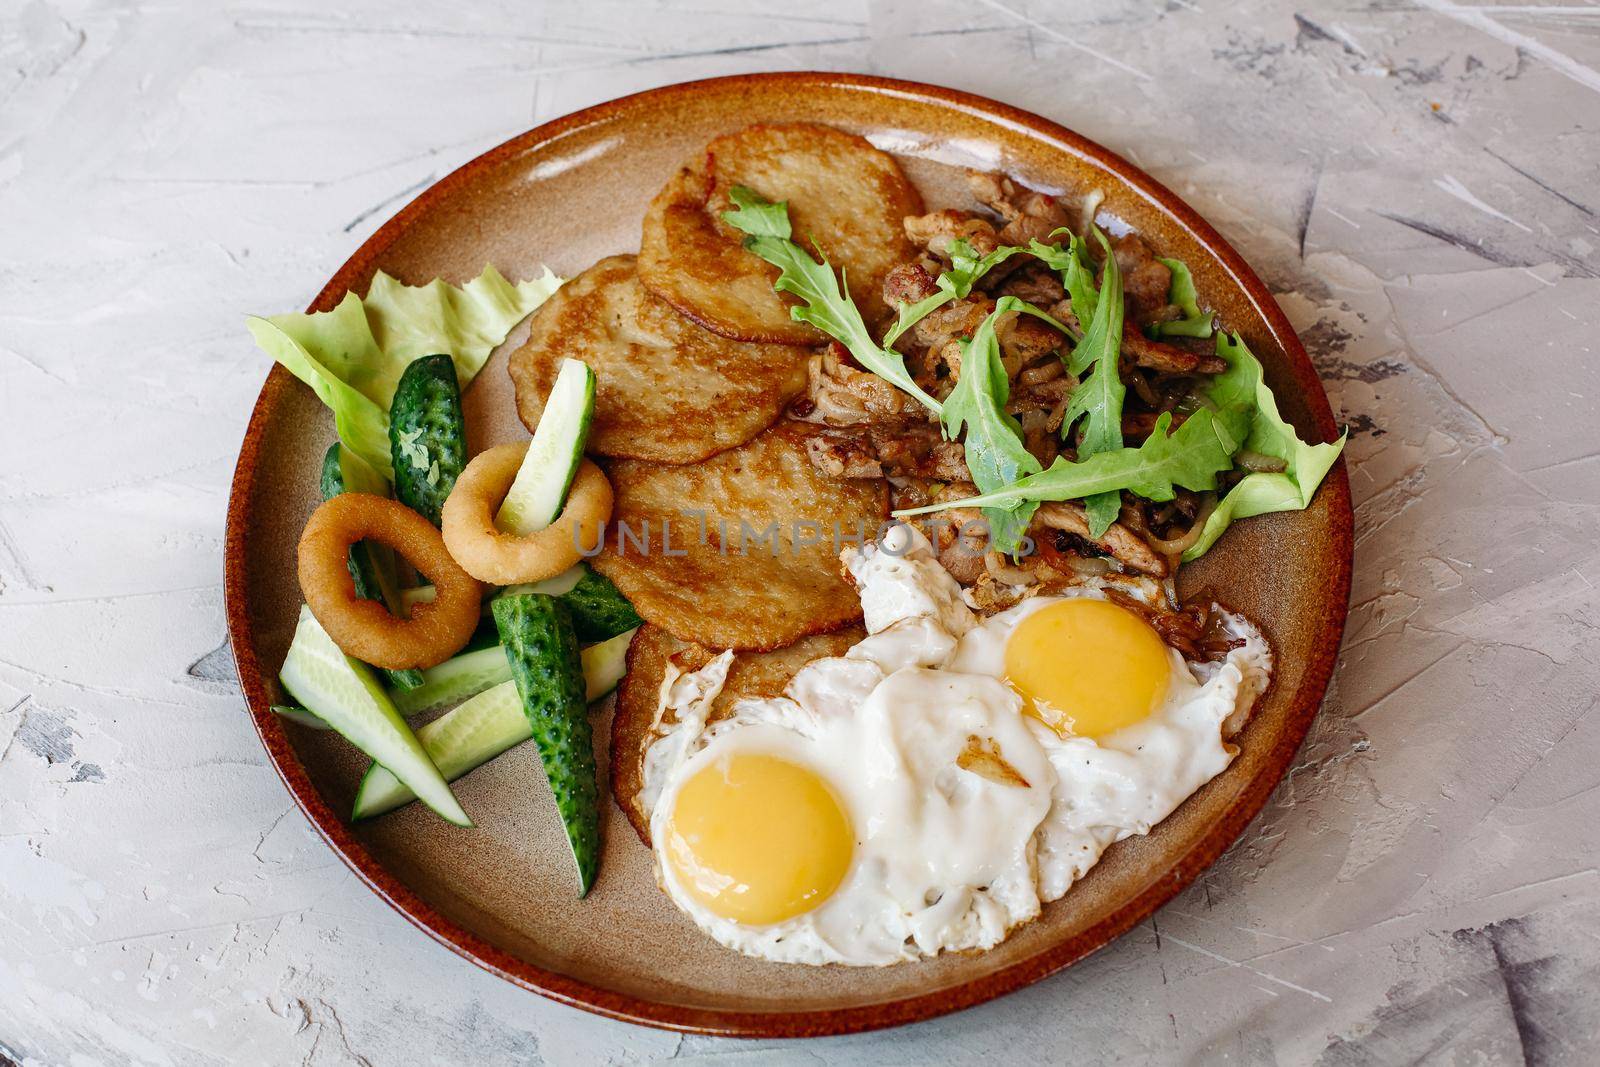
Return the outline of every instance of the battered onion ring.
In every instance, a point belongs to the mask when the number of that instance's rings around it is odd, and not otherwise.
[[[587,548],[598,545],[612,511],[613,495],[609,481],[592,461],[583,460],[573,481],[565,508],[549,527],[521,537],[498,530],[493,518],[515,479],[529,442],[492,447],[476,456],[458,477],[442,511],[443,539],[452,556],[467,572],[482,581],[502,586],[542,580],[563,572],[580,561],[579,544]]]
[[[435,666],[459,651],[470,639],[479,621],[482,591],[479,583],[452,559],[437,529],[419,514],[399,502],[369,494],[345,493],[326,500],[312,515],[303,532],[298,549],[298,577],[309,609],[342,651],[365,662],[388,669],[417,669]],[[349,546],[363,539],[384,543],[410,562],[437,590],[434,601],[411,606],[409,619],[396,618],[381,602],[358,597],[347,564]]]

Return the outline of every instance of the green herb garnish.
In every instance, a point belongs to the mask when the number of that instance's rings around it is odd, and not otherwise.
[[[1198,296],[1191,273],[1185,264],[1179,259],[1158,257],[1158,261],[1167,267],[1171,273],[1168,301],[1171,305],[1177,306],[1183,314],[1182,319],[1154,324],[1151,332],[1156,336],[1180,336],[1198,338],[1211,338],[1214,328],[1212,314],[1201,310],[1198,304]]]
[[[1127,490],[1156,502],[1173,499],[1175,486],[1197,491],[1214,490],[1216,475],[1233,467],[1233,457],[1243,449],[1285,461],[1284,472],[1250,472],[1226,494],[1206,522],[1199,540],[1182,555],[1186,563],[1204,554],[1233,520],[1275,511],[1298,510],[1308,506],[1315,490],[1342,450],[1347,434],[1337,442],[1309,445],[1300,440],[1293,427],[1282,418],[1259,363],[1240,338],[1218,332],[1216,352],[1230,367],[1212,381],[1203,406],[1170,435],[1171,414],[1161,414],[1150,437],[1141,446],[1100,453],[1075,463],[1060,458],[1046,471],[1023,478],[1005,490],[894,513],[899,518],[959,507],[1012,507],[1020,501],[1044,502],[1086,498],[1114,489]]]
[[[796,295],[803,303],[790,308],[793,319],[812,325],[844,344],[858,363],[915,398],[936,415],[943,409],[940,403],[921,389],[911,377],[900,354],[875,342],[859,311],[824,257],[820,262],[793,240],[786,202],[770,203],[743,186],[734,186],[729,193],[737,209],[722,213],[723,220],[746,234],[743,247],[781,270],[773,289]]]
[[[1049,317],[1014,296],[1002,297],[968,342],[963,344],[959,380],[944,404],[942,420],[946,432],[953,440],[965,430],[965,462],[977,488],[984,493],[996,491],[1042,469],[1038,460],[1024,446],[1019,422],[1004,410],[1009,398],[1009,380],[1001,360],[996,329],[999,316],[1017,310]],[[1038,504],[1034,501],[1021,501],[1009,506],[984,508],[991,541],[1000,551],[1015,552]]]
[[[1080,417],[1084,420],[1077,451],[1080,460],[1122,448],[1121,417],[1126,389],[1121,380],[1118,365],[1123,326],[1124,306],[1120,272],[1105,235],[1096,228],[1093,232],[1107,254],[1094,313],[1067,363],[1069,371],[1078,376],[1090,370],[1072,393],[1061,428],[1064,438]],[[1099,539],[1120,514],[1120,491],[1113,490],[1091,496],[1085,503],[1091,537]],[[1073,261],[1081,270],[1081,257],[1074,252]]]
[[[1234,518],[1305,507],[1345,442],[1307,446],[1281,417],[1255,358],[1238,338],[1217,334],[1217,351],[1230,368],[1212,380],[1200,407],[1173,431],[1171,413],[1163,413],[1143,445],[1123,447],[1120,420],[1125,392],[1117,367],[1123,327],[1123,285],[1108,239],[1097,228],[1093,232],[1106,256],[1099,288],[1082,238],[1071,236],[1066,248],[1033,240],[1028,247],[1003,246],[981,257],[962,239],[951,243],[952,266],[937,279],[938,292],[901,308],[882,345],[874,341],[842,278],[793,240],[786,203],[770,203],[743,186],[729,191],[736,208],[722,217],[745,234],[744,247],[781,271],[774,288],[801,298],[790,314],[843,343],[859,364],[909,394],[938,416],[948,436],[962,435],[967,466],[981,492],[976,496],[894,513],[901,518],[968,506],[984,509],[993,545],[1015,552],[1039,502],[1085,499],[1092,535],[1099,538],[1118,515],[1123,489],[1155,502],[1172,500],[1177,489],[1214,491],[1218,474],[1233,468],[1233,456],[1244,448],[1285,461],[1282,473],[1252,473],[1239,482],[1209,517],[1199,541],[1183,555],[1186,562],[1204,553]],[[1044,471],[1023,445],[1019,423],[1004,411],[1010,394],[996,332],[998,316],[1012,312],[1031,314],[1068,333],[1065,325],[1016,297],[1003,297],[962,348],[961,375],[944,405],[918,387],[892,343],[929,313],[952,300],[965,298],[989,270],[1017,253],[1031,254],[1059,272],[1083,334],[1067,361],[1069,371],[1084,376],[1069,401],[1062,434],[1082,419],[1077,462],[1059,458]],[[1174,272],[1170,301],[1182,310],[1185,318],[1162,326],[1175,335],[1205,337],[1213,330],[1211,317],[1199,310],[1191,275],[1179,260],[1161,260]]]
[[[1198,491],[1214,489],[1217,474],[1232,467],[1232,457],[1241,444],[1208,408],[1192,414],[1175,432],[1167,433],[1172,420],[1170,413],[1161,414],[1149,438],[1139,447],[1103,452],[1074,463],[1060,457],[1045,471],[1023,478],[1005,489],[960,500],[894,512],[900,518],[960,507],[1010,507],[1026,501],[1039,502],[1079,499],[1125,489],[1156,502],[1174,499],[1175,486]]]
[[[1264,381],[1261,365],[1238,336],[1217,333],[1216,353],[1230,364],[1229,370],[1217,378],[1210,395],[1218,405],[1247,403],[1252,416],[1242,448],[1285,461],[1284,472],[1250,472],[1226,494],[1208,518],[1199,540],[1184,553],[1183,558],[1187,562],[1205,553],[1233,520],[1271,512],[1302,509],[1308,506],[1320,482],[1336,460],[1348,437],[1348,430],[1336,442],[1313,445],[1303,443],[1292,426],[1280,416],[1273,393]],[[1251,394],[1247,402],[1242,398],[1247,388]]]
[[[1094,314],[1098,303],[1098,291],[1094,282],[1094,272],[1086,257],[1086,241],[1063,228],[1052,232],[1051,237],[1068,236],[1068,245],[1064,250],[1059,244],[1048,245],[1036,239],[1030,242],[1029,252],[1058,272],[1070,299],[1074,315],[1082,326],[1087,326]]]
[[[952,264],[950,269],[941,273],[936,280],[938,291],[923,299],[899,308],[897,322],[886,332],[883,343],[891,347],[905,332],[930,313],[951,300],[967,298],[976,283],[993,268],[1013,255],[1031,251],[1021,246],[1001,246],[982,256],[978,256],[965,239],[958,238],[951,242],[949,248]]]
[[[996,327],[998,316],[1015,311],[1035,315],[1065,332],[1065,327],[1041,310],[1015,297],[1003,297],[962,348],[961,372],[955,388],[943,404],[926,395],[910,377],[901,355],[887,345],[942,303],[967,296],[978,279],[1003,260],[1027,249],[1008,245],[979,258],[964,240],[952,242],[953,267],[939,276],[939,292],[904,308],[882,346],[874,342],[860,314],[825,260],[819,262],[792,240],[786,203],[769,203],[745,187],[734,187],[729,193],[739,210],[724,213],[725,221],[747,234],[745,247],[781,270],[774,288],[799,295],[806,304],[790,309],[794,319],[811,323],[845,345],[860,364],[910,394],[938,415],[949,438],[962,437],[966,464],[979,490],[993,492],[1041,469],[1038,460],[1025,449],[1019,424],[1003,410],[1009,397],[1009,381],[1000,358]],[[991,543],[1002,551],[1016,552],[1037,504],[1021,500],[1013,505],[986,509]]]

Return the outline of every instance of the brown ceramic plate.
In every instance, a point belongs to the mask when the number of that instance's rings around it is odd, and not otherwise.
[[[1118,844],[1069,895],[991,952],[881,969],[807,968],[746,959],[703,937],[654,886],[648,853],[609,802],[603,873],[588,900],[574,900],[569,855],[533,747],[516,749],[456,784],[479,829],[455,829],[417,805],[355,827],[345,821],[365,760],[337,736],[289,725],[268,710],[300,602],[293,549],[317,497],[318,460],[333,436],[331,419],[309,391],[276,366],[267,377],[246,433],[232,488],[226,542],[226,609],[239,676],[258,732],[290,792],[325,839],[375,892],[437,940],[485,968],[557,1000],[611,1017],[675,1029],[728,1035],[797,1036],[857,1031],[923,1019],[984,1001],[1044,977],[1082,958],[1145,919],[1218,857],[1255,816],[1286,769],[1323,697],[1339,646],[1350,586],[1352,517],[1345,466],[1336,464],[1309,509],[1237,524],[1205,559],[1183,571],[1185,587],[1210,589],[1263,626],[1278,654],[1275,683],[1244,734],[1240,758],[1149,836]],[[799,73],[724,78],[667,87],[590,108],[527,132],[465,165],[417,198],[356,251],[311,304],[312,310],[330,309],[347,290],[363,291],[379,267],[415,285],[439,276],[461,282],[492,262],[511,278],[531,276],[542,263],[569,277],[606,254],[636,251],[645,204],[681,161],[716,135],[762,120],[810,120],[861,133],[899,157],[932,206],[964,204],[954,166],[997,168],[1048,191],[1102,189],[1101,225],[1130,225],[1191,266],[1201,293],[1262,359],[1285,412],[1312,440],[1329,440],[1337,432],[1327,398],[1299,342],[1265,286],[1226,242],[1175,195],[1115,154],[1046,119],[955,90],[853,75]],[[520,433],[503,355],[497,355],[469,390],[467,404],[475,450]]]

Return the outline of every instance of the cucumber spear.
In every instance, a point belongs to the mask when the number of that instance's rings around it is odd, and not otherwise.
[[[567,607],[552,596],[531,593],[497,598],[491,608],[502,644],[571,847],[578,872],[580,897],[586,895],[597,877],[601,851],[599,797],[591,727],[587,714],[584,678],[578,642]]]

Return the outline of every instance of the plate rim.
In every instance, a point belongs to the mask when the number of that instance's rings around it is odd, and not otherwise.
[[[752,1012],[691,1007],[617,992],[522,960],[444,917],[382,865],[320,794],[289,742],[281,717],[274,715],[248,609],[246,555],[265,419],[296,379],[274,363],[252,409],[230,486],[224,542],[224,597],[229,640],[246,706],[270,761],[292,798],[321,838],[371,891],[435,941],[489,972],[560,1003],[613,1019],[679,1032],[731,1037],[782,1038],[856,1033],[922,1021],[980,1004],[1043,979],[1098,951],[1149,917],[1190,883],[1240,837],[1286,773],[1325,697],[1346,623],[1353,571],[1353,518],[1347,469],[1342,453],[1317,492],[1331,509],[1333,550],[1329,611],[1316,625],[1322,639],[1290,701],[1285,731],[1240,795],[1196,843],[1139,893],[1093,926],[1004,968],[937,991],[838,1009]],[[321,289],[306,311],[329,311],[345,292],[369,282],[378,259],[418,217],[487,167],[595,124],[603,123],[641,104],[759,83],[802,89],[842,89],[918,99],[994,121],[1072,155],[1097,163],[1184,228],[1219,259],[1232,281],[1261,314],[1310,410],[1321,439],[1331,439],[1338,430],[1325,389],[1295,331],[1269,290],[1234,248],[1180,197],[1123,157],[1043,116],[969,92],[927,83],[852,73],[797,71],[736,74],[676,83],[618,97],[545,122],[474,157],[425,189],[366,239]]]

